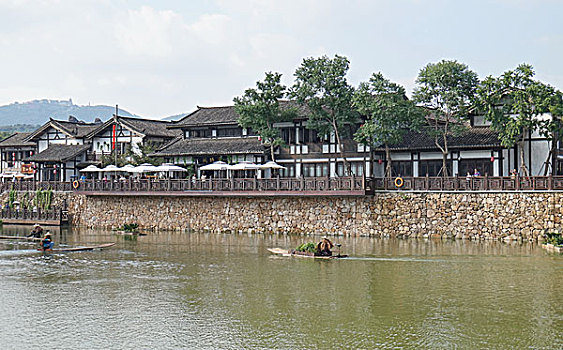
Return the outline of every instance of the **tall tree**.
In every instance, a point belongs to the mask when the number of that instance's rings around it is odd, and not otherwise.
[[[283,143],[279,129],[273,126],[278,122],[290,121],[296,113],[295,108],[281,108],[279,101],[285,97],[287,92],[287,87],[281,84],[281,73],[267,72],[264,81],[257,81],[255,89],[247,89],[242,96],[234,98],[235,105],[235,109],[239,115],[238,123],[241,127],[252,129],[261,137],[263,144],[270,147],[271,160],[275,161],[274,149]]]
[[[525,139],[533,132],[537,131],[552,142],[557,135],[561,135],[561,116],[563,109],[561,92],[548,85],[533,79],[535,74],[531,65],[521,64],[514,70],[507,71],[497,78],[490,76],[483,81],[478,90],[479,100],[479,105],[485,114],[485,118],[491,122],[491,127],[499,133],[501,144],[505,147],[510,148],[517,144],[519,149],[520,166],[522,173],[526,176],[530,175],[525,163],[524,152]],[[551,152],[546,161],[546,173],[550,164]],[[540,116],[551,112],[552,118],[544,118]]]
[[[354,95],[353,102],[359,113],[367,117],[364,123],[355,134],[355,140],[369,146],[372,150],[379,145],[383,145],[385,149],[386,165],[385,176],[391,177],[392,162],[388,146],[400,143],[407,131],[419,128],[424,121],[422,112],[412,101],[408,100],[404,87],[387,79],[380,73],[374,73],[368,82],[361,82]],[[373,159],[369,159],[372,170],[369,174],[373,174]]]
[[[416,81],[417,85],[413,94],[414,101],[427,108],[430,112],[426,119],[429,133],[433,138],[436,146],[442,153],[443,162],[441,172],[442,176],[448,176],[447,159],[449,152],[448,137],[458,134],[464,130],[464,124],[468,118],[468,109],[474,100],[478,81],[477,74],[470,70],[467,65],[454,61],[443,60],[438,63],[432,63],[422,68]]]
[[[348,82],[346,76],[350,64],[346,57],[335,55],[333,59],[323,55],[319,58],[305,58],[294,74],[295,82],[291,90],[291,95],[300,103],[306,104],[310,111],[307,127],[316,130],[320,137],[329,137],[334,134],[344,164],[344,168],[347,175],[351,172],[350,166],[345,156],[344,147],[342,140],[345,135],[345,128],[358,121],[358,116],[352,105],[352,100],[354,89]]]

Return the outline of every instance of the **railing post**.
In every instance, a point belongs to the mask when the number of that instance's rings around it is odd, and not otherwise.
[[[516,180],[515,186],[515,188],[518,192],[520,189],[520,176],[518,175],[516,175],[515,182]]]
[[[551,173],[548,177],[548,190],[552,191],[551,190],[553,189],[553,177]]]
[[[483,185],[483,190],[487,191],[489,189],[489,185],[488,180],[489,182],[488,175],[486,172]]]

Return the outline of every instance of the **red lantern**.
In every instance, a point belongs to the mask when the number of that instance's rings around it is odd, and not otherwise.
[[[383,162],[382,158],[381,160],[380,158],[378,161],[378,164],[382,164]]]
[[[490,162],[494,162],[495,158],[494,156],[491,156],[490,160],[492,161]]]

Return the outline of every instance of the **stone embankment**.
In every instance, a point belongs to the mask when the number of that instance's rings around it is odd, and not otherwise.
[[[222,232],[279,232],[305,234],[350,235],[459,238],[470,239],[537,239],[547,230],[551,232],[561,232],[561,218],[563,214],[563,193],[555,192],[520,193],[396,193],[379,193],[372,197],[273,197],[171,197],[85,196],[65,194],[74,225],[91,227],[110,228],[126,223],[138,223],[141,228],[160,230],[206,230]]]

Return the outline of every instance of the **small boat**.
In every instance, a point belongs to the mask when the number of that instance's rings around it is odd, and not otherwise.
[[[35,241],[39,241],[42,239],[40,238],[31,237],[23,236],[16,236],[4,235],[0,235],[0,239],[13,240],[20,240]]]
[[[269,251],[274,254],[285,256],[291,256],[304,258],[325,259],[339,259],[348,257],[348,255],[342,255],[322,256],[314,255],[313,253],[307,252],[302,252],[293,250],[289,250],[280,248],[268,248],[268,252]]]
[[[47,252],[70,252],[85,251],[89,251],[97,249],[101,249],[110,247],[116,244],[115,242],[113,243],[108,243],[95,246],[78,247],[70,248],[56,248],[45,251]],[[43,249],[41,248],[37,248],[38,251],[43,251]]]

